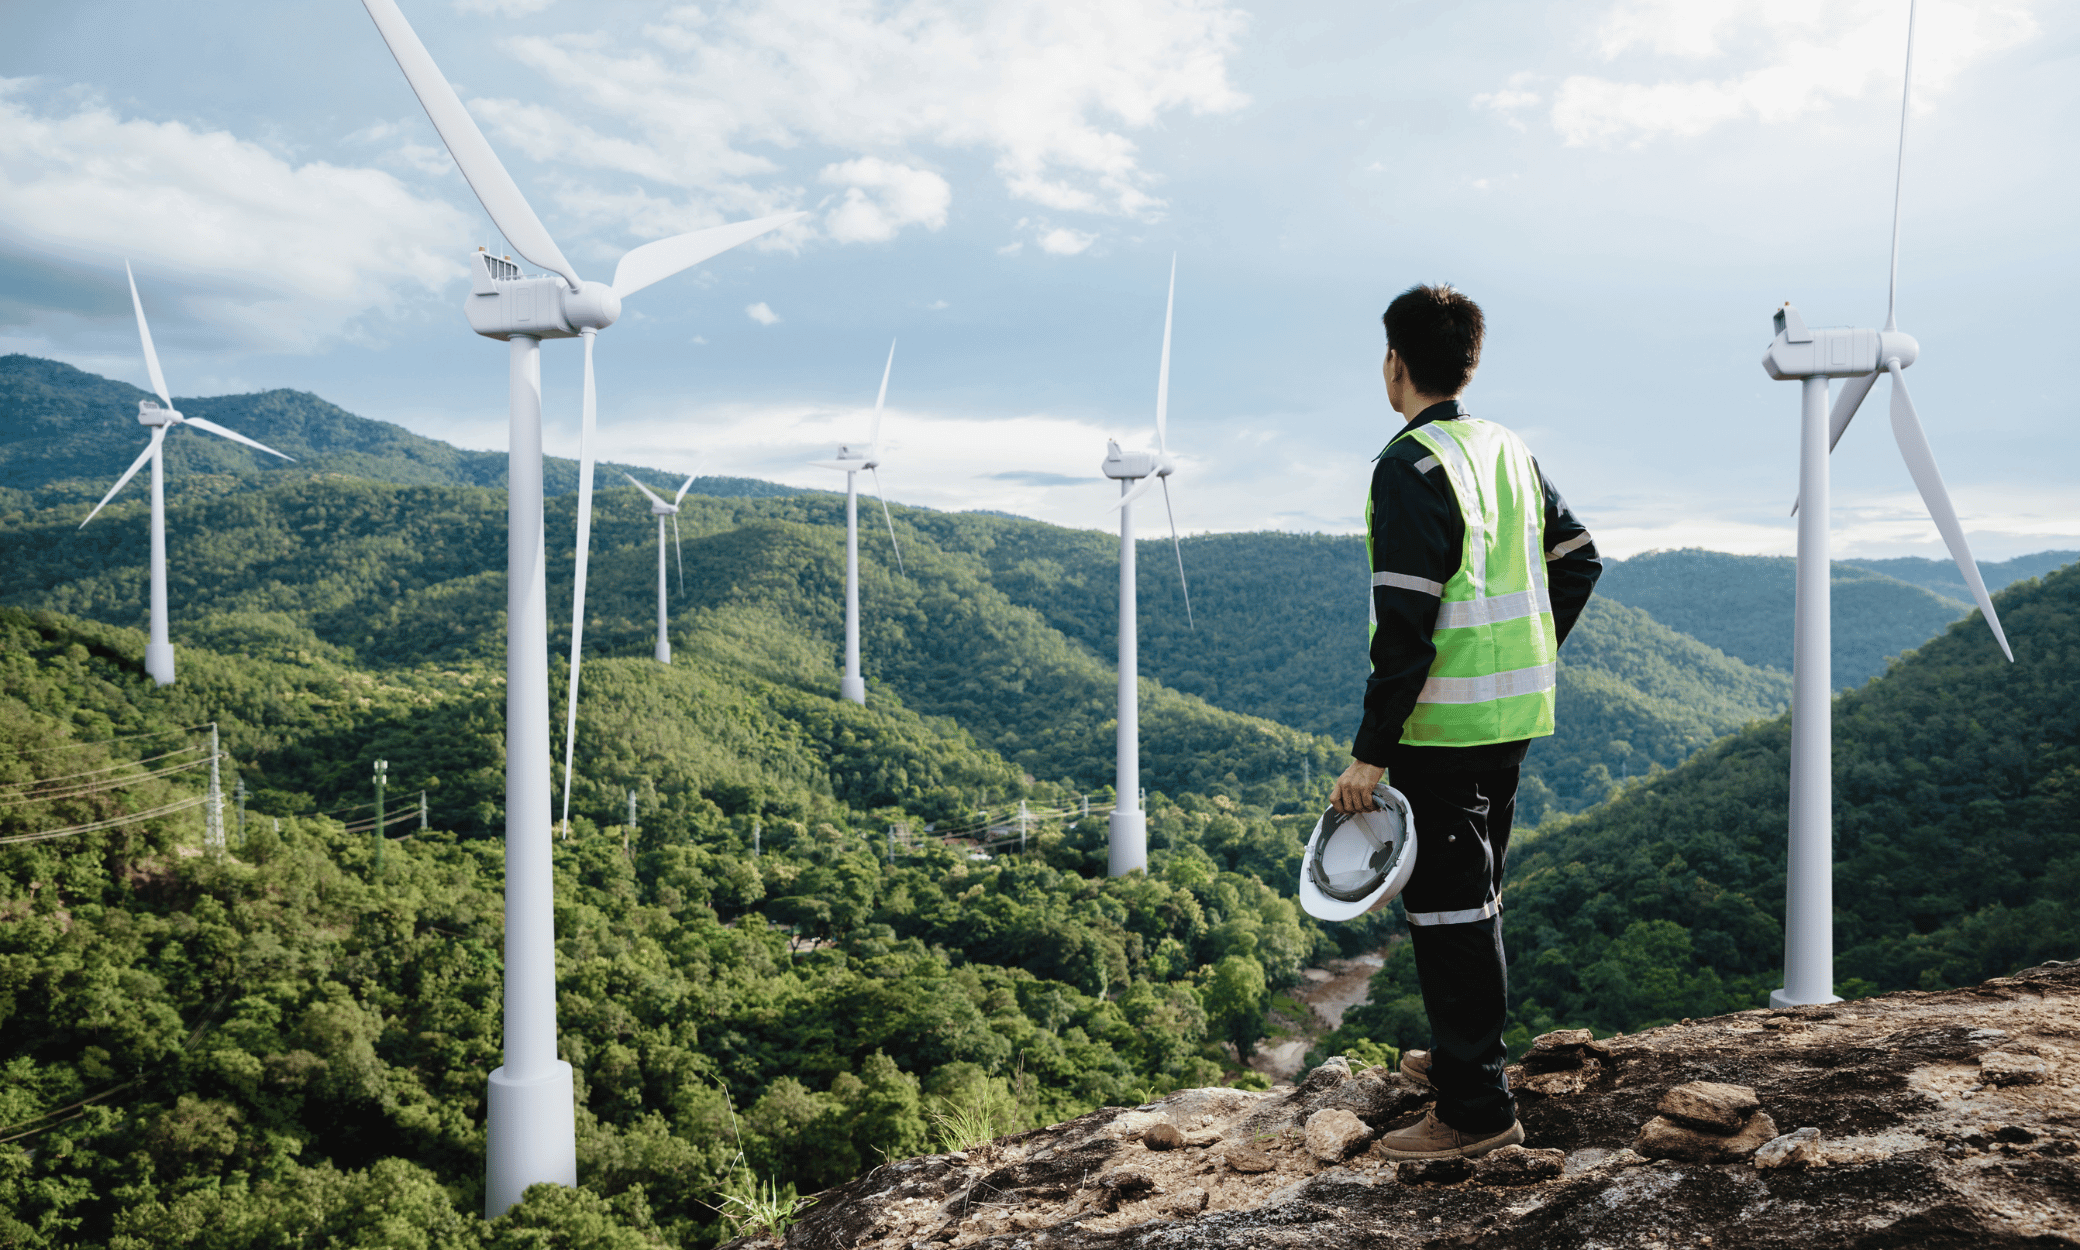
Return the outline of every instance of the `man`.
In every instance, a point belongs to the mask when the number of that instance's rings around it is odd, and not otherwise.
[[[1332,805],[1344,813],[1369,810],[1383,773],[1409,801],[1417,834],[1417,858],[1402,897],[1433,1042],[1430,1052],[1410,1051],[1403,1073],[1436,1089],[1437,1101],[1421,1123],[1382,1137],[1381,1152],[1396,1160],[1471,1156],[1524,1140],[1505,1075],[1506,974],[1499,898],[1521,764],[1531,739],[1553,733],[1556,652],[1578,617],[1602,569],[1595,547],[1514,432],[1466,413],[1457,401],[1478,365],[1485,325],[1478,305],[1450,286],[1423,286],[1403,291],[1383,314],[1388,350],[1383,370],[1389,403],[1407,424],[1379,455],[1366,510],[1372,605],[1371,668],[1351,764],[1336,783]]]

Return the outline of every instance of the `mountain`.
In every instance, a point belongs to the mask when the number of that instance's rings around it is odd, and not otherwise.
[[[394,424],[358,417],[307,392],[278,390],[254,394],[174,400],[181,412],[218,422],[295,458],[293,464],[212,435],[174,431],[166,442],[169,497],[192,489],[225,490],[234,480],[249,484],[338,475],[405,485],[503,486],[508,466],[505,452],[468,451],[414,434]],[[0,507],[80,503],[90,508],[147,445],[148,437],[134,419],[139,401],[154,398],[149,392],[54,361],[14,353],[0,360]],[[696,480],[704,494],[728,496],[785,496],[795,489],[753,479],[708,477]],[[549,456],[544,463],[544,490],[552,496],[576,491],[577,462]],[[625,470],[660,486],[669,475],[640,467],[602,462],[597,469],[606,478]]]
[[[1693,549],[1647,552],[1611,564],[1598,588],[1599,593],[1650,613],[1657,620],[1755,666],[1791,671],[1796,562],[1794,558],[1740,555]],[[1838,689],[1854,687],[1885,671],[1886,663],[1934,637],[1969,609],[1969,604],[1860,565],[1836,561],[1831,577],[1833,678]]]
[[[1954,561],[1914,557],[1893,558],[1844,560],[1838,563],[1851,564],[1928,589],[1969,606],[1973,598]],[[1981,577],[1990,593],[2024,578],[2041,576],[2080,558],[2080,551],[2042,551],[2004,561],[1978,563]]]

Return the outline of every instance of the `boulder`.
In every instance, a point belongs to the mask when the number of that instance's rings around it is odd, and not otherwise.
[[[1734,1162],[1750,1157],[1761,1146],[1777,1136],[1776,1125],[1766,1113],[1758,1111],[1751,1116],[1738,1133],[1724,1134],[1703,1131],[1668,1117],[1657,1115],[1642,1127],[1631,1148],[1649,1159],[1668,1159],[1696,1163],[1719,1163]]]
[[[1792,1167],[1824,1166],[1826,1162],[1818,1128],[1806,1127],[1772,1139],[1757,1149],[1752,1159],[1753,1166],[1759,1169],[1772,1169]]]
[[[1989,1084],[2001,1086],[2041,1083],[2048,1074],[2048,1064],[2038,1056],[2005,1051],[1989,1051],[1980,1055],[1978,1061],[1983,1079]]]
[[[1342,1109],[1324,1109],[1314,1113],[1307,1121],[1304,1140],[1306,1148],[1314,1157],[1325,1162],[1339,1162],[1365,1145],[1373,1135],[1366,1124],[1350,1111]]]
[[[1186,1136],[1173,1125],[1165,1122],[1150,1126],[1142,1135],[1142,1143],[1148,1150],[1165,1151],[1180,1148],[1186,1144]]]
[[[1229,1147],[1223,1154],[1229,1168],[1237,1172],[1250,1173],[1259,1173],[1271,1171],[1276,1165],[1275,1160],[1265,1152],[1244,1146],[1237,1145]]]
[[[1707,1081],[1694,1081],[1673,1087],[1662,1096],[1656,1108],[1661,1115],[1705,1131],[1723,1134],[1738,1133],[1761,1104],[1750,1087]]]
[[[1209,1194],[1204,1188],[1194,1187],[1185,1190],[1174,1197],[1168,1205],[1168,1210],[1172,1215],[1183,1217],[1196,1215],[1205,1210],[1209,1201]]]
[[[1565,1170],[1566,1154],[1558,1149],[1530,1149],[1517,1145],[1508,1145],[1489,1152],[1474,1160],[1473,1179],[1477,1184],[1492,1186],[1510,1186],[1532,1184],[1559,1177]]]

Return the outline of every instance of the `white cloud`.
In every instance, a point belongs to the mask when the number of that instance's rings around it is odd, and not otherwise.
[[[1039,235],[1038,242],[1043,251],[1056,255],[1076,255],[1086,250],[1096,239],[1096,235],[1063,227],[1056,227],[1045,231]]]
[[[936,231],[945,225],[952,194],[950,184],[938,174],[869,156],[825,167],[818,176],[821,182],[845,187],[844,199],[825,216],[825,229],[838,242],[881,242],[892,238],[904,225],[919,224]]]
[[[745,310],[747,316],[754,321],[765,326],[770,326],[778,323],[782,318],[771,309],[767,303],[762,301],[747,306]]]
[[[998,255],[1009,257],[1017,256],[1022,252],[1023,243],[1018,240],[995,249]]]
[[[254,345],[309,351],[335,339],[365,333],[367,316],[391,311],[411,290],[434,291],[464,272],[460,257],[470,237],[471,220],[446,203],[418,197],[388,172],[314,162],[297,165],[225,131],[199,131],[183,123],[124,119],[95,103],[64,113],[42,113],[23,100],[28,83],[0,79],[0,238],[100,264],[131,257],[144,284],[152,270],[175,270],[216,285],[218,293],[189,297],[187,312]]]
[[[771,193],[758,188],[790,149],[811,145],[858,155],[830,167],[848,190],[825,224],[836,238],[879,241],[911,223],[937,228],[952,194],[944,179],[915,168],[905,150],[928,146],[987,155],[1010,194],[1051,209],[1151,218],[1163,207],[1130,133],[1155,127],[1169,112],[1230,112],[1247,102],[1228,80],[1228,61],[1244,29],[1245,15],[1222,0],[900,0],[876,6],[841,0],[740,1],[672,9],[644,29],[640,45],[618,46],[595,34],[514,39],[508,45],[552,82],[576,92],[598,126],[543,108],[500,99],[470,102],[501,138],[537,157],[639,176],[687,194],[707,210],[748,208]],[[880,182],[865,178],[867,160],[878,166]]]
[[[1904,56],[1905,14],[1899,4],[1881,0],[1621,0],[1607,9],[1593,36],[1597,52],[1607,62],[1629,57],[1647,62],[1632,76],[1568,75],[1550,93],[1550,122],[1570,146],[1693,137],[1730,122],[1750,119],[1772,124],[1794,121],[1841,101],[1897,93]],[[1924,104],[1977,61],[2028,40],[2038,31],[2029,0],[1924,0],[1916,14],[1914,92]],[[1474,104],[1510,117],[1543,101],[1526,74],[1518,74],[1506,90],[1476,95]],[[1659,63],[1670,58],[1691,64],[1672,74]],[[1706,74],[1691,66],[1717,61]]]

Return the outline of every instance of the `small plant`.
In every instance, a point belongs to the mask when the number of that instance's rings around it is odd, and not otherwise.
[[[937,1148],[943,1152],[966,1151],[986,1146],[997,1138],[1026,1128],[1026,1113],[1015,1096],[995,1082],[974,1085],[960,1097],[942,1099],[938,1108],[927,1116],[933,1127]]]
[[[757,1235],[778,1242],[803,1211],[814,1203],[814,1199],[797,1197],[791,1184],[783,1188],[773,1181],[761,1181],[746,1166],[732,1169],[730,1183],[718,1192],[720,1206],[710,1206],[729,1223],[735,1237]]]

